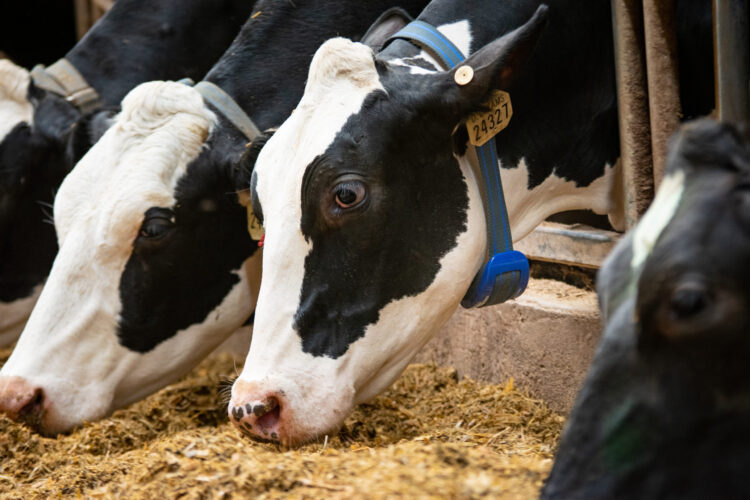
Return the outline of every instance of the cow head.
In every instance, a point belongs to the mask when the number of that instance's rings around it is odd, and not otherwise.
[[[457,127],[469,113],[479,110],[492,89],[506,86],[533,45],[544,23],[544,8],[526,25],[479,50],[465,62],[476,70],[470,85],[456,85],[453,71],[412,74],[408,68],[377,59],[367,46],[336,38],[321,45],[312,62],[305,93],[297,108],[261,151],[251,181],[252,201],[266,228],[262,284],[254,328],[254,339],[243,372],[235,384],[229,410],[235,424],[256,437],[291,443],[301,442],[339,425],[352,406],[381,392],[399,375],[414,354],[454,311],[484,259],[486,249],[485,224],[478,187],[466,158],[466,135]]]
[[[651,207],[631,234],[621,241],[600,272],[598,286],[607,327],[565,433],[543,498],[742,498],[750,493],[740,464],[748,461],[750,445],[750,375],[746,367],[750,351],[750,288],[746,285],[750,279],[750,147],[732,126],[705,120],[685,126],[674,139],[668,159],[668,172]]]
[[[107,111],[99,111],[85,115],[61,97],[35,87],[26,71],[7,61],[0,61],[0,345],[4,345],[14,340],[21,331],[52,264],[57,248],[51,217],[51,207],[55,193],[81,151],[87,149],[106,123]]]
[[[30,79],[28,71],[15,65],[8,60],[2,59],[0,63],[0,236],[0,310],[0,345],[4,345],[16,338],[33,306],[34,299],[26,299],[32,294],[33,286],[29,287],[26,283],[17,283],[21,280],[4,277],[11,273],[4,263],[8,260],[5,249],[10,238],[6,237],[6,231],[13,223],[19,187],[27,184],[28,180],[21,167],[5,160],[6,155],[13,157],[17,154],[9,150],[6,139],[8,135],[23,137],[27,137],[32,123],[33,107],[27,96]],[[12,148],[17,139],[10,142]]]
[[[196,90],[173,82],[150,82],[137,87],[124,99],[122,109],[111,127],[65,179],[54,202],[54,219],[60,248],[42,294],[10,359],[0,373],[0,410],[27,421],[44,433],[54,433],[107,414],[112,410],[144,396],[180,377],[250,317],[255,297],[247,276],[255,271],[257,245],[248,237],[245,210],[238,203],[236,184],[238,176],[247,179],[235,170],[245,142],[241,140],[238,154],[217,145],[227,132]]]

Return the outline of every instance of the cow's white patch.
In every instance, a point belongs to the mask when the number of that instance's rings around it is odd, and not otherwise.
[[[121,308],[119,284],[146,210],[153,206],[168,207],[175,205],[174,190],[188,163],[198,156],[217,119],[197,91],[184,85],[170,82],[149,82],[136,88],[123,100],[123,107],[114,124],[66,177],[55,200],[54,213],[60,248],[43,291],[11,357],[0,372],[2,376],[19,376],[43,388],[51,404],[44,426],[49,431],[62,430],[88,419],[95,419],[164,385],[178,377],[214,348],[246,319],[252,309],[253,299],[245,270],[237,270],[240,281],[203,323],[191,325],[145,354],[134,353],[118,343],[116,328]]]
[[[15,341],[20,335],[25,325],[27,320],[33,309],[41,292],[42,285],[37,285],[29,296],[8,303],[0,302],[0,347],[9,345]]]
[[[470,24],[468,20],[463,20],[456,22],[438,26],[437,29],[444,35],[461,51],[464,56],[468,57],[470,53],[472,40]],[[423,60],[435,68],[434,70],[415,65],[408,60],[400,59],[393,59],[388,61],[389,65],[402,66],[409,68],[411,74],[430,74],[443,69],[443,65],[423,49],[415,58]]]
[[[521,160],[515,168],[500,168],[505,197],[514,241],[523,238],[548,217],[559,212],[574,210],[590,209],[599,214],[610,214],[614,209],[610,193],[617,174],[616,168],[604,165],[604,175],[584,187],[577,187],[574,181],[569,181],[559,177],[553,173],[540,184],[531,189],[528,188],[529,173],[525,160]]]
[[[31,123],[33,118],[33,107],[26,97],[31,79],[28,71],[5,59],[0,59],[0,141],[17,125],[22,122]]]
[[[453,43],[464,55],[468,56],[471,52],[472,37],[470,24],[468,20],[463,20],[453,23],[437,26],[437,29]]]
[[[633,232],[632,243],[632,253],[631,268],[635,270],[641,266],[651,252],[659,236],[673,217],[678,207],[684,191],[685,173],[681,170],[675,170],[663,178],[656,195],[651,205],[637,225]]]

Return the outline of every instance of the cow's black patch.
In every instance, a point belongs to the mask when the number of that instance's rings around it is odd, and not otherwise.
[[[0,301],[7,302],[29,296],[35,287],[44,282],[57,252],[56,234],[52,220],[52,204],[56,190],[69,170],[65,158],[66,152],[65,139],[72,124],[79,116],[75,108],[57,96],[50,96],[37,105],[34,114],[34,126],[27,123],[20,123],[10,131],[0,143]]]
[[[336,358],[344,354],[351,343],[363,336],[367,326],[377,321],[381,309],[389,302],[424,291],[434,279],[440,267],[440,259],[455,245],[457,236],[465,230],[468,205],[467,187],[452,153],[451,141],[422,139],[432,137],[449,137],[451,128],[437,117],[419,117],[419,124],[404,118],[404,112],[412,103],[400,101],[379,91],[368,96],[361,111],[349,119],[327,151],[308,168],[303,179],[302,206],[302,232],[312,243],[312,249],[305,261],[305,272],[298,310],[295,316],[295,327],[301,337],[303,350],[311,354]],[[335,189],[341,179],[361,179],[367,187],[367,197],[362,207],[343,212],[335,204]]]
[[[246,321],[244,322],[242,326],[250,326],[254,324],[255,312],[253,311],[248,317]]]
[[[233,169],[242,151],[242,141],[238,147],[228,148],[227,143],[237,143],[236,132],[223,123],[198,158],[188,165],[187,174],[178,181],[175,207],[164,207],[173,212],[175,221],[173,227],[157,239],[138,235],[120,281],[120,297],[122,304],[118,328],[118,337],[121,345],[138,352],[146,352],[190,325],[203,322],[211,311],[220,304],[240,279],[235,272],[244,272],[241,264],[259,248],[246,231],[246,211],[237,201]]]

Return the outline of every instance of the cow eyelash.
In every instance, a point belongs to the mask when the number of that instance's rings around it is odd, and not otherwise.
[[[139,238],[150,240],[157,240],[165,236],[174,226],[176,222],[175,214],[171,210],[154,208],[147,211],[143,222],[139,231]]]

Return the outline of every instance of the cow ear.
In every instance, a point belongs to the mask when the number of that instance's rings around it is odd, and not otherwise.
[[[68,157],[70,165],[75,165],[86,153],[103,135],[112,124],[117,111],[116,109],[105,109],[92,112],[85,115],[75,122],[67,144],[66,153]]]
[[[232,173],[233,177],[233,183],[240,199],[242,205],[249,203],[249,198],[250,180],[260,151],[271,137],[275,133],[276,129],[268,129],[248,144],[244,152],[235,165]]]
[[[488,98],[494,89],[508,89],[522,69],[524,64],[531,54],[547,23],[548,7],[542,4],[524,25],[484,46],[451,71],[441,75],[442,80],[439,91],[443,97],[442,102],[456,105],[462,118],[478,110]],[[466,70],[463,66],[469,66],[473,71],[473,76],[466,78]],[[455,76],[460,72],[464,78]]]
[[[362,43],[372,48],[374,52],[380,51],[385,42],[394,34],[406,26],[406,25],[414,19],[403,9],[399,7],[394,7],[387,10],[374,22],[361,39]]]

